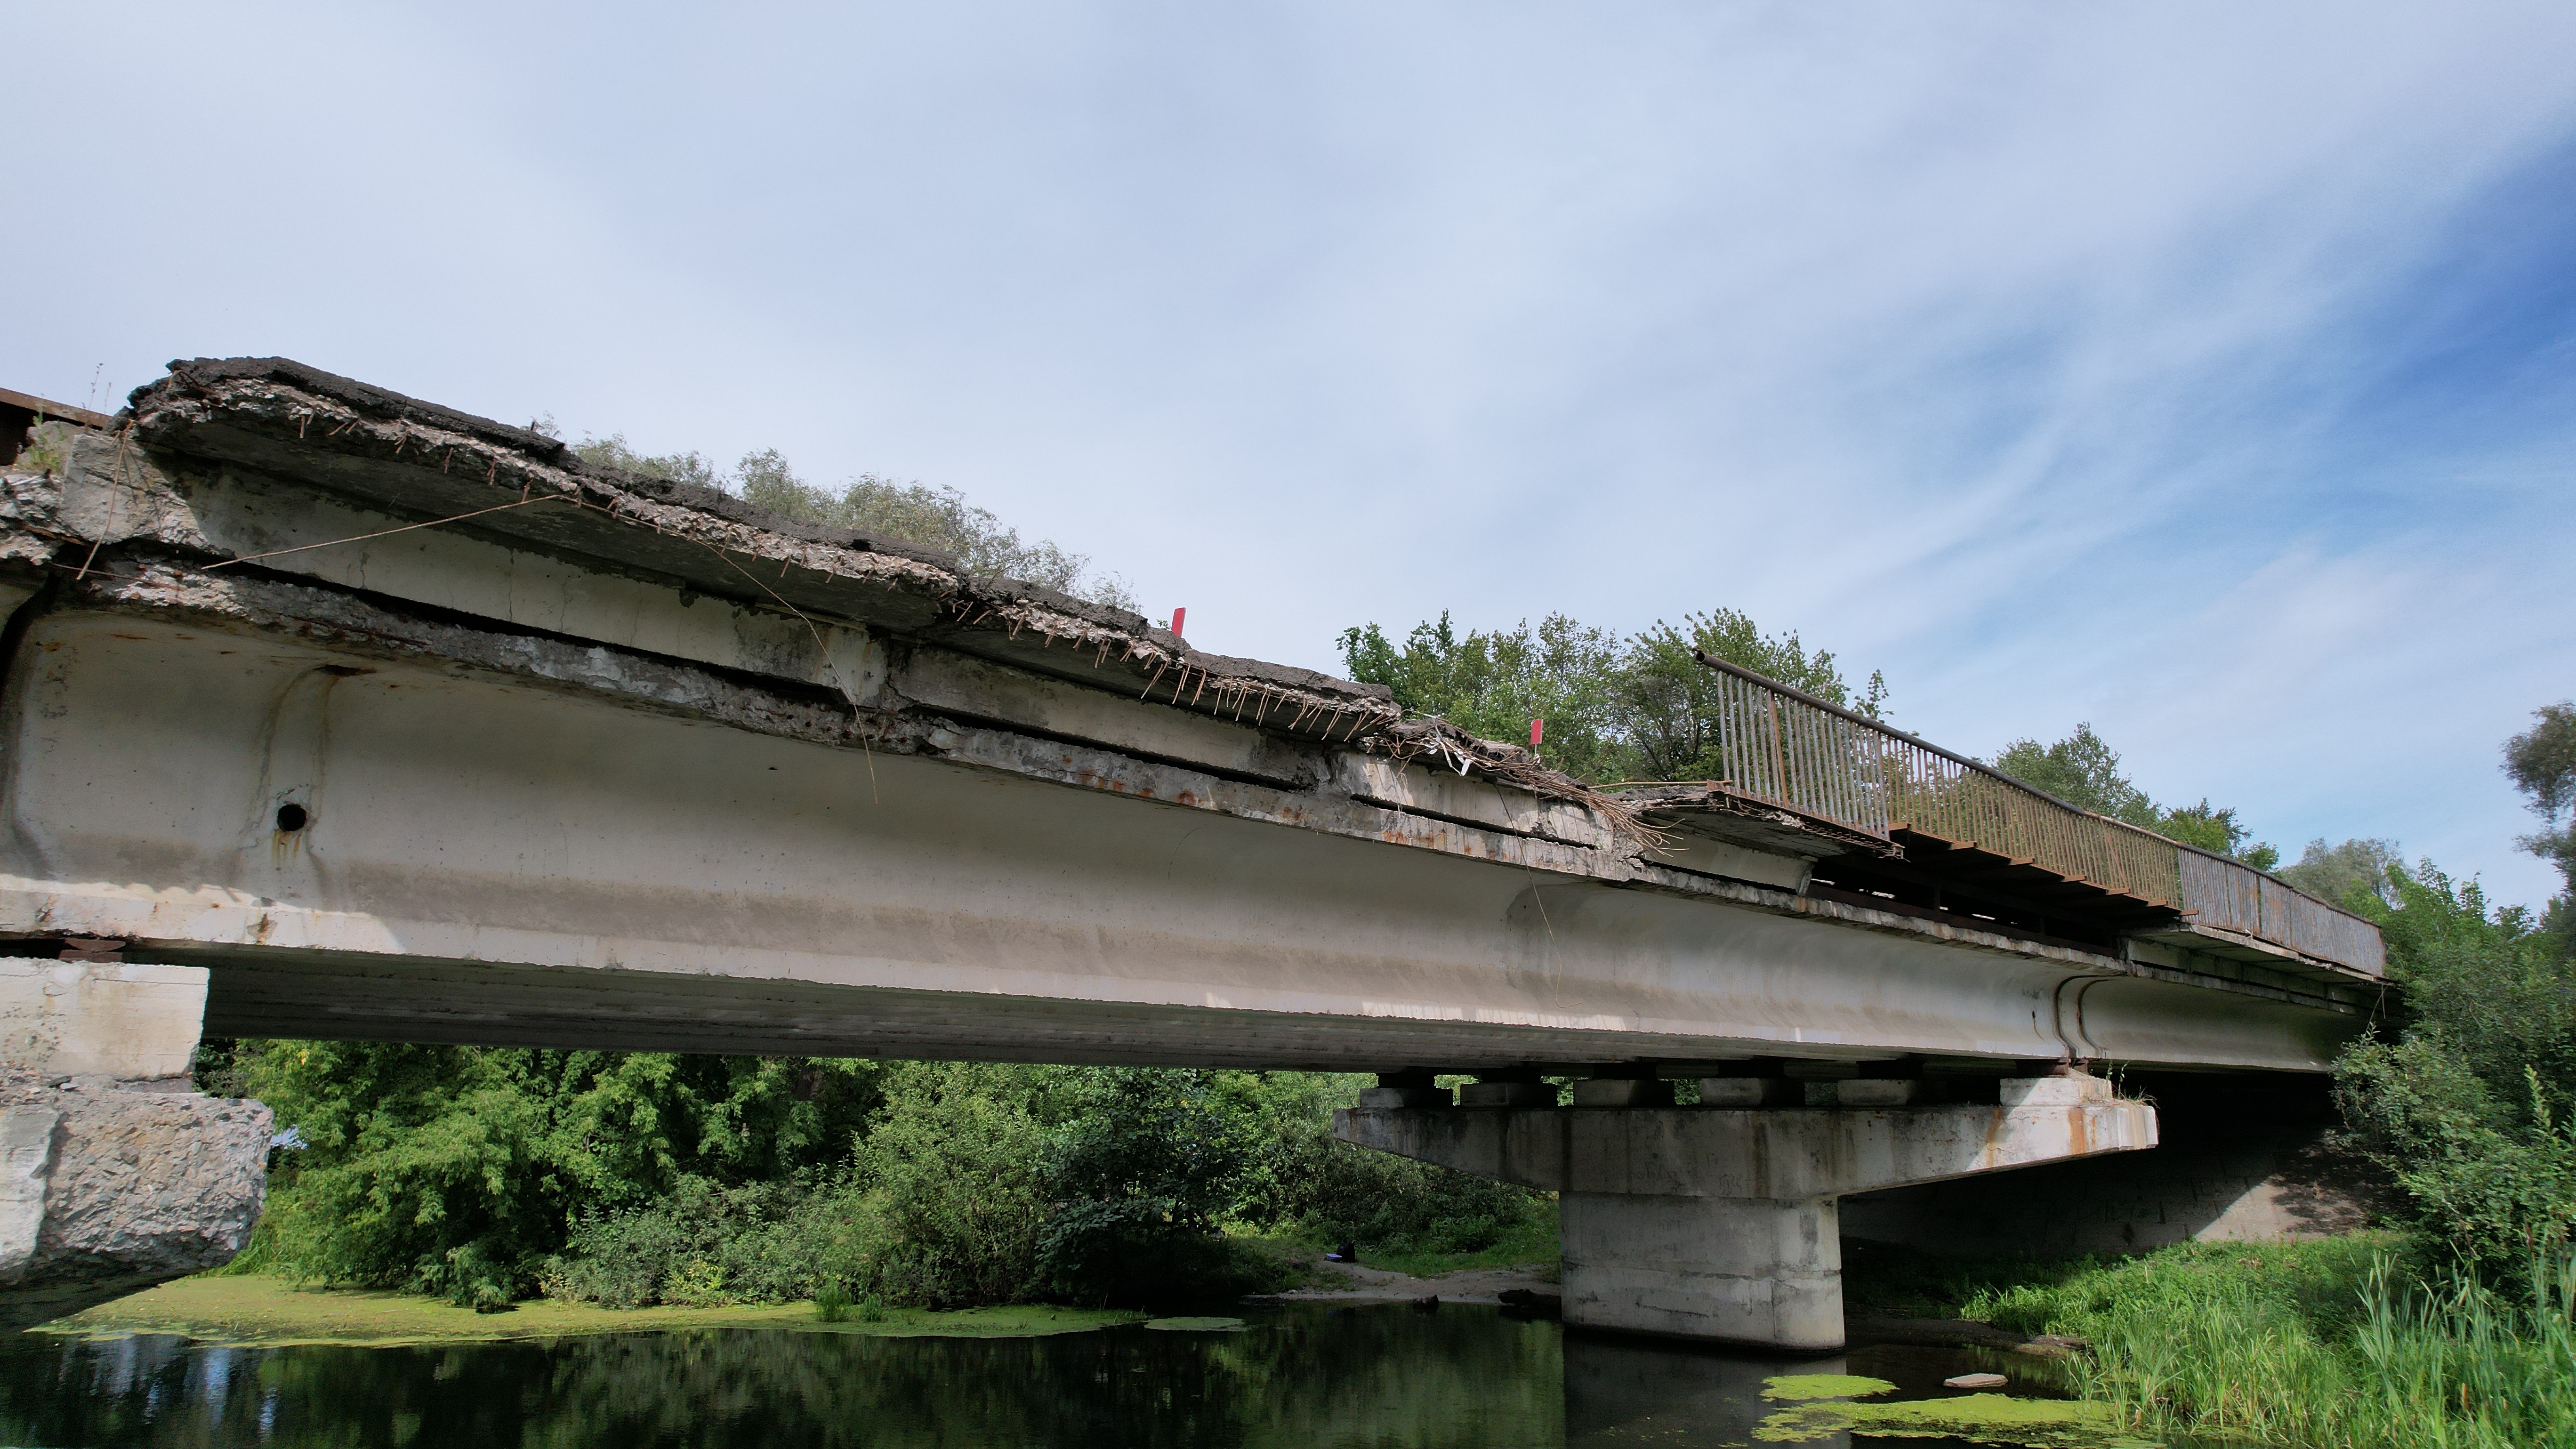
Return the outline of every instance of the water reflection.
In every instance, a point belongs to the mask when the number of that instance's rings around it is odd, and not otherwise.
[[[960,1449],[1032,1445],[1142,1449],[1164,1446],[1365,1446],[1369,1449],[1480,1449],[1484,1446],[1743,1445],[1770,1409],[1759,1394],[1768,1375],[1849,1371],[1897,1377],[1873,1350],[1843,1359],[1778,1360],[1567,1336],[1553,1323],[1517,1321],[1491,1310],[1297,1306],[1254,1314],[1248,1331],[1222,1334],[1117,1331],[1023,1340],[906,1339],[734,1330],[405,1349],[207,1347],[159,1336],[86,1343],[26,1334],[0,1344],[0,1444],[34,1446],[466,1446],[849,1446]],[[1910,1367],[1906,1379],[1959,1367],[1947,1355]]]
[[[1782,1405],[1761,1399],[1765,1379],[1782,1374],[1841,1374],[1849,1371],[1843,1358],[1774,1358],[1691,1350],[1576,1334],[1564,1340],[1562,1386],[1567,1445],[1585,1449],[1614,1445],[1650,1444],[1678,1449],[1714,1449],[1751,1443],[1755,1425]],[[1803,1441],[1820,1449],[1849,1449],[1850,1435]]]

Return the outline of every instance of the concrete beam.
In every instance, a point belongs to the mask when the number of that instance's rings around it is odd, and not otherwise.
[[[130,439],[76,439],[57,474],[0,476],[0,582],[48,576],[17,612],[0,719],[0,939],[122,938],[129,960],[209,969],[208,1013],[224,1032],[513,1043],[1366,1068],[1937,1054],[2320,1070],[2359,1022],[2349,1005],[1801,894],[1812,851],[1842,848],[1785,815],[1653,838],[1508,746],[1398,733],[1383,689],[1195,651],[1133,616],[965,572],[935,554],[763,516],[733,500],[587,466],[548,440],[276,361],[191,364],[139,403]]]
[[[1336,1112],[1335,1133],[1344,1141],[1543,1191],[1690,1197],[1799,1199],[1875,1191],[2105,1153],[2141,1150],[2156,1145],[2156,1115],[2149,1104],[2112,1098],[2094,1077],[2067,1077],[2021,1083],[2027,1096],[2014,1105],[1957,1105],[1901,1109],[1770,1109],[1662,1108],[1346,1109]]]
[[[690,1042],[701,1049],[1357,1067],[1933,1053],[2019,1059],[2100,1056],[2317,1069],[2352,1027],[2344,1017],[2120,976],[2117,963],[1863,925],[1748,886],[1688,895],[1584,876],[1599,852],[1268,787],[1006,731],[887,723],[887,743],[859,745],[848,714],[677,668],[536,638],[478,643],[454,625],[313,613],[304,638],[249,626],[209,601],[193,612],[55,612],[31,623],[4,701],[0,933],[122,938],[133,956],[212,968],[210,1008],[228,1033],[611,1045]],[[339,647],[341,633],[423,628],[422,651]],[[206,584],[233,601],[272,585]],[[534,680],[500,672],[513,659],[550,671]]]

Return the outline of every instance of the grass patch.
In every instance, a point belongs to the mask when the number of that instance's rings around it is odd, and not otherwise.
[[[285,1279],[253,1275],[201,1275],[180,1279],[55,1322],[38,1331],[89,1337],[120,1337],[137,1333],[171,1334],[239,1346],[330,1344],[382,1347],[712,1328],[755,1328],[882,1336],[953,1337],[1023,1337],[1085,1331],[1144,1320],[1145,1313],[1021,1304],[945,1312],[891,1307],[827,1322],[811,1303],[619,1309],[556,1299],[527,1301],[504,1313],[484,1313],[418,1295],[384,1291],[300,1288]]]
[[[2543,1267],[2531,1287],[2509,1294],[2432,1266],[2400,1234],[2376,1233],[2299,1243],[2183,1244],[2130,1258],[1940,1264],[1877,1251],[1856,1275],[1870,1311],[1979,1319],[2011,1331],[2069,1335],[2091,1346],[2069,1366],[2074,1386],[2095,1404],[2109,1406],[2129,1430],[2153,1435],[2223,1438],[2303,1449],[2576,1449],[2576,1258]]]

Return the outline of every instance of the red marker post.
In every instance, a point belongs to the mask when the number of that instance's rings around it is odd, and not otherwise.
[[[1176,607],[1171,617],[1169,628],[1170,632],[1177,637],[1182,635],[1186,609]]]
[[[1530,725],[1530,745],[1533,750],[1539,748],[1542,742],[1544,721],[1540,718],[1532,718]]]

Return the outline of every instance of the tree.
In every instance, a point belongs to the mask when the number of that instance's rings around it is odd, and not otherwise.
[[[2085,721],[2068,737],[2046,746],[2029,737],[2011,742],[1993,760],[1994,768],[2020,782],[2083,809],[2147,828],[2156,811],[2147,793],[2120,772],[2120,757]]]
[[[2162,806],[2120,771],[2120,756],[2086,723],[2079,723],[2073,734],[2045,747],[2029,737],[2009,743],[1992,763],[1999,772],[2078,807],[2128,823],[2209,852],[2240,860],[2260,870],[2270,870],[2279,862],[2279,851],[2267,843],[2252,843],[2234,808],[2214,807],[2206,797],[2188,806]]]
[[[1089,558],[1045,539],[1025,543],[1018,531],[953,488],[895,483],[871,474],[860,475],[837,492],[803,481],[778,449],[759,449],[746,453],[728,475],[695,451],[656,456],[638,453],[620,433],[575,444],[574,451],[587,461],[730,492],[757,506],[800,521],[884,537],[953,556],[970,572],[998,575],[1132,612],[1138,607],[1130,586],[1118,574],[1093,575]]]
[[[1250,1161],[1247,1123],[1220,1093],[1220,1072],[1193,1069],[1089,1068],[1063,1074],[1075,1111],[1052,1136],[1041,1159],[1041,1177],[1053,1206],[1039,1241],[1038,1264],[1052,1290],[1083,1301],[1137,1303],[1169,1297],[1177,1284],[1225,1277],[1216,1223],[1241,1205]]]
[[[1720,677],[1693,658],[1693,648],[1874,719],[1882,717],[1887,694],[1883,675],[1874,671],[1856,700],[1830,651],[1807,653],[1796,631],[1766,636],[1745,613],[1724,608],[1685,616],[1680,627],[1661,620],[1629,642],[1613,706],[1620,729],[1634,751],[1640,776],[1660,780],[1721,779],[1730,774],[1721,752],[1718,728]]]
[[[1887,693],[1883,677],[1874,672],[1855,701],[1830,652],[1808,653],[1795,632],[1765,636],[1747,615],[1722,609],[1685,616],[1682,627],[1661,621],[1632,639],[1555,614],[1511,630],[1457,632],[1448,613],[1417,625],[1397,647],[1376,623],[1344,630],[1340,643],[1347,669],[1354,680],[1387,685],[1404,708],[1443,718],[1474,735],[1517,742],[1527,738],[1531,719],[1546,721],[1540,755],[1548,764],[1597,785],[1639,779],[1715,779],[1725,774],[1717,736],[1717,676],[1691,658],[1694,647],[1794,687],[1878,718]]]
[[[2279,871],[2281,879],[2315,897],[2351,909],[2366,909],[2370,903],[2392,908],[2401,904],[2392,873],[2404,864],[2395,841],[2355,838],[2331,846],[2322,837],[2311,841],[2296,863]]]
[[[2298,854],[2298,864],[2280,868],[2280,878],[2318,899],[2340,905],[2346,910],[2367,910],[2367,905],[2398,906],[2398,892],[2391,873],[2405,864],[2395,841],[2363,841],[2359,837],[2335,847],[2318,837]]]
[[[1439,717],[1480,738],[1526,742],[1532,719],[1545,721],[1540,757],[1552,766],[1596,783],[1627,778],[1634,758],[1614,724],[1613,705],[1623,665],[1620,644],[1612,633],[1549,614],[1534,630],[1526,621],[1511,630],[1457,632],[1445,610],[1438,620],[1418,623],[1399,648],[1376,623],[1345,630],[1340,640],[1346,668],[1355,681],[1386,685],[1405,709]]]
[[[2576,821],[2562,818],[2576,815],[2576,702],[2564,701],[2535,710],[2535,727],[2508,739],[2504,747],[2506,771],[2527,798],[2527,806],[2545,822],[2542,831],[2520,838],[2519,845],[2558,866],[2565,884],[2561,894],[2548,905],[2546,930],[2565,947],[2576,942]]]

